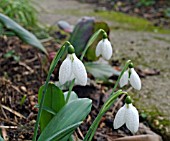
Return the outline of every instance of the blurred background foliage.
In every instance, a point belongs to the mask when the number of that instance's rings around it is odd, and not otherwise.
[[[42,39],[48,37],[48,35],[46,29],[43,24],[42,26],[38,21],[38,11],[36,9],[35,5],[36,5],[35,1],[31,0],[0,0],[0,13],[1,13],[9,17],[19,24],[23,27],[29,30],[34,33],[37,37]],[[0,30],[2,33],[2,25],[0,25],[1,30]]]
[[[32,3],[34,1],[30,0],[0,0],[0,12],[6,15],[12,19],[14,20],[21,25],[25,27],[30,27],[28,28],[36,27],[38,22],[37,14],[37,10],[34,7]]]

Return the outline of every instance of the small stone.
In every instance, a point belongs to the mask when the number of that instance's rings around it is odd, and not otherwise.
[[[23,92],[27,92],[27,90],[25,86],[21,86],[20,88]]]

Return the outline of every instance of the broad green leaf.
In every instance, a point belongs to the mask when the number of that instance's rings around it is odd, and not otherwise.
[[[52,109],[48,107],[43,106],[42,109],[52,114],[52,115],[56,115],[58,113]],[[33,107],[38,108],[39,108],[39,105],[38,104]]]
[[[55,141],[55,135],[62,131],[62,130],[66,130],[69,126],[72,126],[79,122],[83,121],[87,115],[88,115],[91,110],[92,102],[91,100],[87,98],[82,98],[84,99],[80,99],[74,100],[66,104],[57,114],[49,123],[43,131],[40,136],[38,140],[39,141],[46,141],[53,140]],[[74,131],[72,130],[71,129],[69,133],[67,130],[67,134],[70,134]],[[68,138],[66,140],[70,137],[68,135]],[[77,127],[73,128],[76,129],[76,128]]]
[[[47,87],[47,92],[46,90],[44,104],[43,106],[48,108],[56,112],[56,113],[65,105],[65,101],[63,92],[54,84],[53,83],[49,83]],[[40,122],[40,126],[42,132],[44,129],[54,116],[54,115],[49,112],[45,110],[43,110],[41,115]],[[44,89],[44,85],[40,87],[38,94],[38,102],[40,105],[41,97],[42,99],[42,94]]]
[[[6,28],[11,30],[16,33],[16,34],[20,39],[29,44],[41,50],[42,51],[46,54],[48,54],[46,50],[37,38],[31,33],[22,27],[14,21],[8,17],[0,13],[0,22],[2,22]]]
[[[72,34],[71,35],[69,40],[72,45],[74,46],[76,55],[79,56],[81,54],[85,47],[90,37],[93,33],[94,29],[94,19],[90,19],[88,20],[83,20],[78,23],[75,27]]]
[[[51,140],[49,141],[54,140],[55,137],[55,141],[65,141],[69,139],[67,138],[70,138],[71,134],[70,133],[74,132],[74,130],[83,122],[78,122],[78,123],[71,125],[58,132],[52,136],[47,140]],[[69,134],[70,136],[68,136]]]
[[[47,90],[48,85],[50,80],[50,77],[55,68],[58,63],[58,61],[59,61],[61,57],[64,53],[66,50],[67,49],[66,44],[68,44],[68,42],[65,42],[64,44],[60,49],[54,58],[50,66],[50,68],[48,72],[48,77],[47,75],[46,81],[44,87],[44,89],[42,93],[42,99],[39,105],[40,106],[39,108],[38,115],[36,121],[34,132],[33,141],[37,141],[36,140],[38,129],[40,119],[43,106],[45,95],[45,94]]]
[[[73,91],[71,91],[70,97],[68,101],[68,103],[74,100],[77,100],[78,98],[77,94]],[[66,101],[66,99],[68,94],[68,90],[67,92],[64,92],[64,95]]]
[[[119,75],[120,73],[120,72],[116,70],[111,66],[108,64],[104,64],[96,62],[88,62],[90,63],[85,63],[85,66],[88,72],[90,73],[96,78],[104,80],[108,79],[108,78],[114,74],[115,75]]]

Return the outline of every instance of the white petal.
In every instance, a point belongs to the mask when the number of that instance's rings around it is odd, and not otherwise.
[[[102,48],[102,52],[101,53],[103,58],[107,60],[109,60],[111,58],[112,54],[113,50],[112,52],[112,47],[110,41],[108,39],[104,39],[103,41]]]
[[[68,81],[72,81],[75,77],[73,73],[72,72],[68,80]]]
[[[120,87],[122,87],[128,84],[128,81],[129,77],[128,79],[129,75],[128,70],[124,72],[121,78],[119,83],[120,85]]]
[[[128,108],[126,110],[125,118],[126,122],[125,120],[127,128],[133,133],[136,133],[138,131],[139,125],[139,115],[137,110],[132,104],[128,104]]]
[[[70,57],[68,54],[67,57],[62,63],[59,70],[59,81],[62,85],[63,84],[70,80],[71,75],[72,71],[72,63],[70,59]]]
[[[125,115],[126,107],[125,106],[127,105],[125,105],[119,109],[115,117],[113,125],[115,130],[116,129],[117,129],[122,126],[125,122]]]
[[[100,56],[101,52],[101,49],[103,41],[102,39],[101,42],[100,40],[98,44],[97,44],[95,52],[97,57]]]
[[[138,75],[134,69],[135,68],[131,68],[130,82],[130,83],[132,86],[134,88],[138,90],[142,89],[141,88],[141,81]]]
[[[84,64],[77,58],[75,54],[73,54],[74,60],[72,64],[72,67],[73,73],[76,79],[77,83],[78,84],[84,86],[87,84],[87,74]]]

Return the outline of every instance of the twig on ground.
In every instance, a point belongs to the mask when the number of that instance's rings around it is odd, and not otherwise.
[[[8,123],[9,123],[13,125],[17,125],[18,124],[14,122],[7,119],[5,119],[0,117],[0,120],[5,122]]]
[[[29,73],[34,73],[34,70],[26,64],[23,62],[19,62],[19,66],[20,65],[24,67],[29,71],[31,72]]]
[[[8,107],[6,107],[6,106],[1,104],[0,106],[5,109],[17,116],[21,118],[25,119],[27,118],[23,116],[23,115],[16,111]]]
[[[18,127],[16,126],[5,126],[1,125],[0,128],[3,129],[16,129]]]

